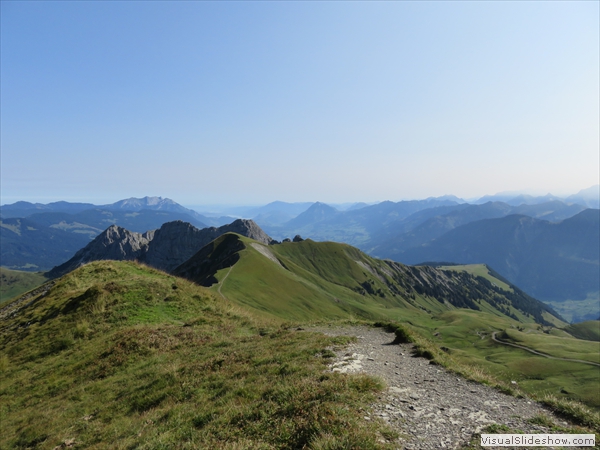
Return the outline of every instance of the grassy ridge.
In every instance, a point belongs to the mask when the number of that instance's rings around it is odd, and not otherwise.
[[[526,346],[530,345],[534,347],[537,351],[557,357],[571,359],[578,359],[600,363],[599,345],[595,342],[578,340],[567,337],[562,337],[540,334],[527,333],[513,329],[506,329],[502,338],[513,343]]]
[[[0,414],[2,418],[1,448],[53,447],[73,443],[82,448],[295,448],[387,448],[379,439],[390,433],[379,423],[365,423],[362,412],[382,385],[373,378],[324,372],[331,345],[344,344],[344,339],[296,331],[279,321],[259,318],[191,283],[133,263],[104,261],[90,264],[58,280],[53,289],[30,305],[12,303],[12,311],[0,318]]]
[[[266,314],[290,320],[312,320],[344,318],[348,319],[355,318],[372,319],[381,317],[380,308],[387,302],[397,307],[412,308],[402,298],[377,297],[377,301],[358,292],[359,285],[375,278],[344,253],[342,244],[332,244],[330,249],[327,243],[316,243],[308,241],[265,247],[276,256],[283,266],[271,260],[251,246],[252,241],[247,238],[239,237],[247,246],[240,252],[241,258],[233,267],[220,270],[215,277],[224,283],[213,286],[212,290],[219,290],[226,297],[238,303],[258,310]],[[385,286],[378,280],[374,290]]]
[[[324,373],[330,345],[343,345],[344,339],[297,331],[287,320],[326,320],[361,317],[397,320],[410,330],[420,353],[464,375],[514,390],[511,380],[517,382],[518,389],[541,397],[550,393],[557,402],[575,398],[599,409],[597,367],[551,360],[493,342],[490,334],[504,330],[528,347],[553,343],[545,351],[558,354],[590,353],[589,346],[598,344],[570,338],[567,334],[549,335],[556,330],[538,325],[521,313],[522,323],[498,312],[483,298],[479,303],[481,311],[461,309],[415,290],[404,275],[393,274],[392,267],[368,257],[352,247],[307,241],[266,247],[279,263],[257,250],[250,239],[242,238],[244,244],[235,263],[216,272],[217,283],[209,290],[182,279],[133,263],[105,261],[89,264],[58,280],[47,294],[22,303],[11,302],[0,318],[0,416],[2,420],[1,448],[50,447],[74,441],[83,448],[322,448],[386,448],[379,438],[394,436],[379,423],[365,423],[363,411],[382,386],[375,378]],[[428,283],[435,281],[433,272],[417,272]],[[461,287],[477,289],[466,277]],[[227,261],[226,247],[221,255]]]
[[[14,297],[30,290],[42,284],[47,281],[43,274],[38,272],[27,272],[12,270],[2,267],[0,267],[0,304]]]
[[[416,330],[439,347],[444,347],[458,361],[493,374],[505,383],[516,381],[527,392],[533,395],[551,394],[560,399],[577,400],[595,408],[600,408],[597,368],[581,364],[552,360],[494,342],[491,333],[506,331],[522,338],[521,344],[553,356],[586,359],[596,362],[598,353],[595,344],[575,339],[558,329],[540,325],[499,297],[497,291],[492,291],[497,303],[519,320],[509,317],[484,298],[475,301],[479,311],[454,307],[413,290],[410,278],[392,278],[383,262],[372,259],[350,246],[333,243],[317,243],[309,240],[266,247],[283,266],[256,251],[248,240],[239,260],[233,267],[221,270],[217,274],[220,283],[211,288],[237,303],[269,315],[295,320],[312,320],[316,318],[361,318],[369,320],[389,319],[412,324]],[[460,278],[460,287],[477,289],[480,285],[468,285],[469,280]],[[394,295],[389,285],[396,286],[399,293]],[[418,272],[419,276],[426,277],[429,272]],[[554,323],[564,324],[554,317]]]

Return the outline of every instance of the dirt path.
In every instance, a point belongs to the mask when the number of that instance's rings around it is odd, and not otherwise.
[[[600,367],[600,364],[593,362],[584,360],[563,358],[551,356],[537,351],[527,347],[520,345],[507,342],[501,340],[496,337],[497,331],[492,334],[492,339],[496,342],[501,344],[518,348],[522,349],[537,355],[552,359],[573,362],[575,362],[592,365]]]
[[[398,448],[418,450],[431,449],[456,449],[465,446],[475,433],[479,433],[489,424],[498,424],[527,433],[549,433],[549,429],[529,422],[534,416],[545,415],[558,425],[567,426],[566,422],[555,416],[541,405],[529,399],[519,399],[501,393],[492,388],[465,380],[424,359],[411,356],[412,344],[391,344],[395,335],[376,328],[360,327],[319,327],[306,330],[322,332],[329,335],[349,335],[358,337],[357,341],[338,353],[330,370],[341,372],[362,372],[382,378],[389,387],[379,398],[372,411],[365,415],[365,420],[382,419],[399,433]]]
[[[221,295],[225,300],[227,298],[222,294],[221,289],[221,288],[223,285],[223,284],[231,272],[232,268],[233,270],[233,264],[229,269],[229,270],[223,279],[219,283],[219,285],[217,290],[220,296]]]

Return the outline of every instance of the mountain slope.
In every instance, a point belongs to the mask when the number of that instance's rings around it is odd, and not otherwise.
[[[390,261],[377,260],[348,245],[329,242],[320,243],[309,240],[266,246],[240,236],[228,234],[214,241],[172,272],[205,286],[214,285],[218,291],[229,299],[271,314],[288,319],[314,319],[324,314],[330,317],[345,317],[349,314],[370,319],[383,316],[389,307],[407,311],[437,313],[458,308],[467,308],[528,322],[546,323],[543,314],[553,314],[551,309],[514,288],[511,292],[502,289],[483,278],[473,276],[465,272],[442,271],[429,267],[410,267]]]
[[[88,243],[90,239],[88,235],[79,233],[72,233],[64,230],[42,226],[28,219],[10,218],[0,220],[0,264],[10,269],[37,271],[45,270],[72,257],[77,250]]]
[[[69,230],[76,232],[82,232],[77,227],[87,226],[97,233],[96,235],[107,227],[113,224],[118,225],[131,231],[142,232],[152,229],[156,229],[165,223],[177,220],[187,221],[199,228],[203,228],[207,226],[204,222],[198,220],[188,214],[178,212],[154,210],[124,211],[118,210],[109,210],[96,208],[83,211],[75,214],[58,213],[43,213],[30,215],[28,219],[42,225],[54,228]]]
[[[14,269],[45,271],[64,262],[73,256],[75,252],[87,244],[109,226],[115,224],[132,231],[139,232],[156,229],[168,221],[185,220],[200,228],[205,228],[204,223],[185,213],[162,210],[142,210],[138,211],[110,210],[96,208],[70,213],[57,211],[49,212],[36,212],[25,218],[10,218],[1,220],[1,265]]]
[[[45,204],[37,203],[32,203],[24,201],[19,201],[12,204],[0,206],[0,215],[4,218],[23,218],[28,217],[33,214],[47,212],[59,212],[73,214],[89,209],[95,208],[98,206],[88,203],[73,203],[62,201]]]
[[[600,208],[600,185],[596,185],[580,191],[576,194],[570,196],[566,198],[566,201],[576,203],[587,206],[587,207],[596,209]]]
[[[101,205],[96,205],[88,203],[73,203],[62,201],[45,204],[24,202],[22,201],[7,205],[0,206],[0,215],[4,218],[21,218],[28,217],[34,214],[43,213],[52,213],[75,214],[90,210],[133,212],[145,210],[152,211],[159,211],[177,214],[192,218],[194,220],[203,221],[204,217],[195,211],[184,207],[171,199],[159,197],[147,197],[141,198],[132,198],[121,200],[111,204]],[[184,219],[180,216],[176,218]]]
[[[413,264],[425,261],[450,261],[463,264],[480,263],[488,264],[509,280],[537,298],[545,300],[585,299],[590,292],[598,292],[600,281],[599,259],[600,247],[600,210],[589,209],[559,223],[553,223],[517,215],[474,222],[454,229],[428,244],[408,250],[401,255],[402,262]]]
[[[42,274],[38,272],[34,273],[30,272],[18,271],[10,270],[0,266],[0,304],[14,297],[30,290],[46,282],[47,278]]]
[[[289,229],[300,230],[308,225],[314,225],[325,220],[334,218],[339,212],[338,210],[324,203],[316,202],[303,212],[296,217],[285,224],[284,227]]]
[[[148,250],[149,244],[153,236],[154,232],[148,232],[143,234],[129,231],[116,225],[112,225],[99,235],[91,242],[83,248],[78,251],[73,257],[63,264],[55,267],[46,274],[50,278],[56,278],[74,270],[83,265],[93,261],[106,260],[139,260],[143,258]]]

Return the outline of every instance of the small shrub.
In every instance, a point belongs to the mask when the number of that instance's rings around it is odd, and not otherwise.
[[[405,343],[414,343],[415,341],[411,334],[408,330],[401,326],[398,326],[394,332],[396,337],[394,343],[394,344]]]

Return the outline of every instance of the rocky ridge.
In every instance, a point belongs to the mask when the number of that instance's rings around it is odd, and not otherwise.
[[[55,267],[47,273],[50,278],[57,278],[87,263],[98,260],[136,260],[158,269],[170,272],[187,260],[209,243],[218,237],[229,232],[234,232],[253,239],[264,244],[270,244],[274,242],[262,229],[251,220],[239,219],[227,225],[199,229],[186,222],[180,221],[169,222],[162,225],[160,229],[139,233],[129,231],[116,225],[112,225],[86,246],[78,251],[70,260],[61,265]]]
[[[361,327],[328,328],[321,327],[308,329],[331,335],[348,335],[357,337],[357,341],[336,354],[336,358],[330,367],[331,371],[345,373],[361,372],[383,379],[388,387],[381,395],[370,411],[365,414],[364,420],[382,420],[399,433],[398,448],[412,450],[456,449],[465,447],[476,434],[483,432],[485,427],[494,424],[527,433],[553,433],[548,428],[532,423],[531,419],[544,416],[559,426],[565,427],[569,424],[541,405],[529,399],[513,397],[499,392],[493,388],[463,379],[424,359],[411,356],[412,344],[392,344],[395,336],[380,329]]]
[[[148,250],[148,246],[154,235],[154,231],[150,231],[143,233],[132,232],[116,225],[111,226],[80,250],[69,260],[63,264],[55,267],[47,273],[50,278],[57,278],[89,262],[99,260],[134,260],[142,258]]]

